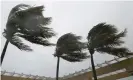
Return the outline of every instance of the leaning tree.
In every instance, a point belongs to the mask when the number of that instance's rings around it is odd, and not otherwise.
[[[54,45],[47,40],[56,34],[54,32],[52,29],[52,28],[47,27],[48,23],[49,25],[51,21],[51,17],[44,17],[42,11],[43,13],[44,7],[45,6],[35,6],[35,7],[28,5],[24,4],[20,4],[12,8],[12,10],[11,10],[9,15],[8,18],[6,25],[6,30],[5,28],[3,34],[6,39],[6,41],[3,51],[1,55],[1,63],[2,63],[4,58],[7,47],[9,42],[14,45],[21,50],[28,51],[32,51],[32,50],[29,46],[24,44],[20,38],[20,37],[23,38],[28,41],[32,43],[38,44],[40,45],[47,46]]]
[[[120,46],[125,42],[120,38],[125,37],[127,31],[126,29],[123,31],[119,33],[118,34],[118,29],[113,25],[104,23],[100,23],[98,24],[91,29],[88,34],[88,38],[87,36],[88,41],[87,46],[91,56],[91,60],[92,68],[93,72],[94,80],[97,80],[96,72],[94,64],[93,55],[95,52],[104,53],[110,54],[115,56],[122,57],[126,56],[133,55],[133,53],[130,52],[127,48],[123,47]]]
[[[88,58],[87,54],[84,52],[85,44],[80,41],[81,37],[82,36],[76,36],[76,35],[72,33],[68,33],[66,34],[65,34],[58,39],[56,46],[56,50],[54,56],[57,57],[57,67],[56,76],[56,80],[58,80],[59,70],[59,66],[60,58],[61,58],[67,61],[72,62],[80,62],[84,59]]]

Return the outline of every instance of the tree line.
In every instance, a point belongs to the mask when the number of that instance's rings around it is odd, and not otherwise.
[[[60,58],[70,62],[80,62],[84,60],[85,59],[89,58],[89,55],[88,55],[89,52],[91,59],[92,70],[93,74],[94,80],[97,80],[97,77],[94,63],[93,54],[96,52],[101,53],[105,53],[116,56],[121,57],[123,57],[133,55],[133,53],[125,47],[121,47],[122,44],[124,44],[124,41],[121,39],[126,36],[127,30],[125,29],[124,31],[120,32],[118,30],[116,26],[111,24],[103,23],[96,24],[89,32],[88,30],[87,42],[83,42],[81,41],[82,37],[77,35],[73,33],[67,33],[61,36],[58,40],[56,44],[54,43],[49,42],[49,39],[56,35],[55,31],[51,28],[47,27],[51,22],[52,17],[44,17],[44,15],[42,13],[44,9],[44,6],[33,6],[35,7],[25,4],[19,4],[12,8],[12,9],[9,14],[8,19],[6,24],[6,28],[4,30],[3,35],[6,39],[6,42],[1,55],[1,66],[6,52],[9,43],[10,43],[15,46],[19,49],[23,51],[32,51],[32,50],[29,45],[24,44],[20,38],[20,37],[32,43],[45,46],[56,46],[54,56],[57,57],[57,63],[56,80],[58,80],[59,76],[59,68]],[[86,51],[85,53],[85,50],[88,50],[88,54]]]

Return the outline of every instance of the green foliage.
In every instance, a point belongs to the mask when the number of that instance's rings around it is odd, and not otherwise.
[[[117,56],[121,57],[131,55],[133,55],[127,48],[120,47],[124,42],[121,38],[126,36],[127,29],[126,31],[126,29],[123,31],[119,33],[118,32],[117,28],[113,25],[108,24],[104,23],[99,23],[99,24],[93,27],[88,34],[87,40],[88,38],[88,48],[89,50],[93,50],[97,51],[101,53],[106,53]]]
[[[133,53],[131,53],[128,49],[123,47],[119,48],[113,47],[107,47],[103,48],[98,48],[95,50],[101,53],[106,53],[120,57],[122,57],[127,56],[133,54]]]
[[[41,45],[45,46],[54,45],[51,43],[49,43],[48,39],[55,35],[54,31],[50,28],[46,27],[51,21],[51,17],[44,17],[42,13],[42,12],[44,8],[43,6],[32,7],[32,6],[24,4],[20,4],[18,5],[13,8],[12,9],[9,15],[8,20],[7,22],[5,31],[3,32],[5,37],[7,38],[9,42],[10,42],[17,47],[22,50],[31,51],[30,47],[26,45],[22,47],[20,44],[23,44],[24,45],[21,40],[19,40],[20,38],[18,37],[21,37],[29,41],[30,42]],[[14,38],[15,36],[15,40]]]
[[[68,34],[65,34],[59,38],[56,45],[56,49],[55,56],[59,56],[64,59],[70,62],[77,62],[82,61],[82,60],[87,58],[88,56],[87,57],[86,53],[83,52],[84,47],[82,46],[85,44],[80,41],[81,37],[82,36],[75,36],[77,35],[70,33],[66,33]]]

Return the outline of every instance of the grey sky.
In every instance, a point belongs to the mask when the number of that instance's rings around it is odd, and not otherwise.
[[[62,35],[69,32],[72,32],[78,35],[83,36],[83,41],[86,41],[86,38],[87,34],[92,27],[97,24],[101,22],[107,22],[107,23],[116,25],[120,31],[124,30],[126,27],[128,31],[127,36],[124,40],[127,42],[124,46],[128,47],[129,49],[133,51],[133,41],[132,43],[133,37],[132,33],[133,29],[133,2],[99,2],[75,1],[70,1],[64,2],[66,1],[60,2],[62,1],[48,2],[38,2],[40,1],[34,2],[28,2],[24,1],[18,2],[14,1],[11,2],[7,1],[3,1],[1,7],[1,31],[1,35],[5,27],[8,15],[12,7],[13,7],[18,4],[23,3],[33,5],[44,5],[45,7],[44,16],[49,16],[53,18],[52,23],[48,26],[53,28],[58,34],[57,36],[51,39],[51,43],[52,42],[56,43],[57,39]],[[13,71],[20,73],[31,74],[35,75],[46,76],[55,77],[56,67],[56,61],[57,59],[52,55],[54,52],[55,47],[45,47],[26,42],[25,40],[26,44],[29,44],[34,51],[33,52],[29,52],[21,51],[13,45],[9,44],[4,61],[3,62],[2,70]],[[65,61],[61,59],[60,66],[60,76],[66,75],[82,69],[88,68],[90,66],[90,59],[88,59],[82,62],[78,63],[72,63]],[[106,60],[109,60],[113,58],[113,56],[105,54],[100,54],[96,53],[94,59],[95,59],[95,63],[101,63]],[[1,48],[2,50],[6,39],[2,36],[1,39]]]

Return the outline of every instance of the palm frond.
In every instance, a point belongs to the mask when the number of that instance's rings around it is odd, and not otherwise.
[[[81,36],[75,36],[77,35],[70,33],[66,33],[68,34],[65,34],[59,38],[57,42],[57,46],[63,45],[61,44],[63,43],[72,43],[79,42],[79,41],[81,38]]]
[[[55,44],[51,43],[47,40],[42,37],[35,36],[27,35],[18,35],[28,41],[33,43],[38,44],[45,46],[51,46]]]
[[[13,10],[10,12],[12,13],[9,19],[8,20],[7,24],[6,26],[8,30],[8,28],[12,28],[14,29],[23,32],[21,31],[22,29],[24,33],[25,32],[29,31],[30,33],[34,35],[33,33],[35,33],[35,32],[39,34],[41,31],[42,33],[42,29],[44,32],[44,30],[48,32],[49,31],[51,31],[52,33],[49,32],[50,35],[53,33],[52,30],[50,27],[48,31],[47,27],[43,27],[47,25],[51,22],[51,17],[44,17],[42,13],[44,7],[43,6],[31,7],[30,7],[27,5],[19,5],[15,7],[15,11],[13,7]],[[18,8],[24,7],[22,6],[27,6],[29,7],[25,9],[23,10]]]
[[[57,47],[64,48],[63,50],[66,49],[70,51],[80,50],[82,48],[81,45],[82,47],[82,42],[80,41],[81,37],[82,36],[76,36],[75,34],[69,33],[67,34],[66,34],[60,37],[57,42]]]
[[[62,56],[60,57],[67,61],[72,62],[81,62],[82,60],[74,57],[68,56]]]
[[[15,13],[19,11],[27,9],[31,7],[30,5],[24,4],[19,4],[14,7],[12,9],[9,14],[8,19],[9,21],[13,15],[15,19]]]
[[[119,33],[117,33],[118,31],[116,27],[112,25],[103,23],[101,23],[97,25],[92,28],[88,34],[88,44],[90,48],[97,48],[105,46],[109,46],[108,47],[112,46],[116,47],[114,46],[119,46],[125,42],[121,40],[121,37],[125,37],[127,31],[126,30],[126,29],[123,31]],[[96,32],[93,32],[94,31]]]
[[[96,38],[97,36],[107,34],[107,35],[111,35],[117,33],[119,31],[114,27],[116,26],[104,23],[100,23],[95,26],[89,31],[87,39],[90,40],[91,39],[92,40]]]
[[[118,39],[122,38],[120,37],[125,37],[127,32],[127,29],[125,29],[125,30],[117,34],[116,34],[115,38]]]
[[[88,42],[88,48],[89,50],[93,50],[97,51],[101,53],[106,53],[121,57],[131,55],[133,54],[126,48],[120,47],[118,49],[118,46],[121,46],[124,42],[121,38],[126,36],[127,31],[126,29],[123,31],[119,33],[118,32],[117,28],[113,25],[108,24],[104,23],[101,23],[97,25],[92,28],[88,34],[88,38],[87,36]]]
[[[79,42],[80,36],[76,36],[75,34],[69,33],[67,34],[66,34],[60,37],[57,42],[57,46],[55,47],[60,48],[58,49],[64,51],[63,54],[64,52],[67,53],[69,51],[74,51],[79,50],[80,51],[82,47],[80,46],[81,44],[80,40]]]
[[[133,53],[131,53],[128,49],[123,47],[119,48],[111,47],[106,47],[102,48],[98,48],[95,50],[101,53],[107,53],[115,56],[122,57],[133,55]]]
[[[85,59],[90,57],[86,54],[88,53],[78,52],[80,51],[76,52],[77,51],[69,53],[67,55],[81,59]]]
[[[126,28],[125,30],[117,34],[109,36],[110,37],[106,37],[108,38],[104,40],[103,38],[103,42],[101,42],[99,46],[119,46],[125,42],[121,40],[121,37],[125,37],[126,33],[127,33]]]
[[[53,32],[52,28],[42,27],[38,27],[38,30],[22,30],[24,29],[18,30],[18,32],[23,34],[35,36],[42,37],[45,39],[51,38],[52,37],[56,35],[54,31]]]
[[[66,33],[68,34],[65,34],[58,39],[56,46],[56,51],[54,55],[57,56],[59,56],[66,60],[71,62],[82,61],[82,60],[87,58],[87,54],[85,53],[83,53],[83,49],[85,48],[85,43],[83,43],[80,41],[81,37],[82,36],[75,36],[77,35],[70,33]]]
[[[21,50],[29,51],[33,51],[32,50],[29,46],[24,44],[19,38],[18,36],[10,34],[10,36],[6,30],[4,30],[3,35],[9,42]]]
[[[40,27],[41,30],[40,35],[44,38],[50,38],[56,35],[56,34],[53,30],[52,28],[44,27]]]
[[[53,37],[51,36],[55,36],[55,33],[52,28],[49,28],[45,26],[48,25],[51,21],[51,17],[44,17],[42,13],[43,9],[44,11],[44,6],[39,6],[33,7],[29,5],[24,4],[20,4],[18,5],[17,5],[13,8],[12,9],[10,12],[6,26],[6,30],[4,31],[4,35],[5,34],[7,39],[9,39],[9,40],[12,44],[16,46],[20,49],[23,50],[28,50],[28,48],[30,52],[31,48],[30,50],[29,46],[25,45],[22,42],[18,37],[18,35],[15,34],[24,34],[22,35],[24,36],[20,35],[22,36],[19,35],[19,37],[21,37],[33,43],[34,43],[46,46],[53,45],[55,44],[49,43],[47,39]]]
[[[44,7],[42,6],[38,6],[36,7],[32,7],[28,9],[17,12],[16,16],[17,15],[16,21],[17,19],[17,22],[20,26],[22,28],[26,28],[31,30],[34,29],[32,30],[38,29],[39,26],[42,25],[40,26],[45,26],[49,24],[51,21],[51,17],[44,17],[42,13]]]
[[[27,45],[26,45],[23,43],[22,42],[17,36],[13,36],[11,40],[10,39],[10,43],[14,45],[20,49],[21,50],[28,51],[32,51],[32,49]]]
[[[98,36],[97,39],[92,42],[94,46],[95,43],[95,48],[103,47],[107,46],[108,47],[114,47],[119,46],[125,42],[121,40],[121,37],[125,37],[127,30],[126,32],[126,28],[125,30],[117,34],[111,35],[104,36],[106,35],[102,36]],[[95,42],[94,43],[94,41],[95,41]]]

